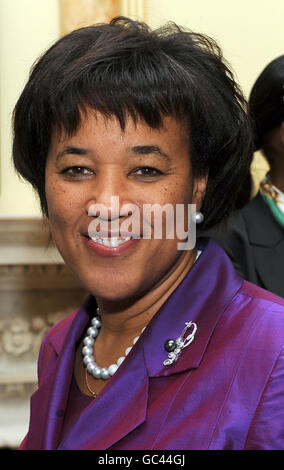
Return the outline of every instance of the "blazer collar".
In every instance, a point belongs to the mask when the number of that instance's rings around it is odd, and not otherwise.
[[[89,317],[85,304],[80,309],[54,326],[48,344],[52,348],[45,348],[45,355],[48,357],[44,359],[47,364],[41,371],[41,376],[38,388],[31,398],[31,414],[29,431],[22,445],[24,449],[35,450],[49,450],[56,449],[60,440],[64,411],[66,407],[70,385],[72,378],[77,340],[79,339],[88,321]]]
[[[248,238],[252,244],[264,247],[273,247],[283,240],[284,230],[276,220],[272,214],[270,209],[263,199],[259,192],[249,203],[249,204],[242,209],[244,215],[247,221]],[[269,225],[269,230],[263,229]]]
[[[106,449],[122,438],[145,421],[148,398],[148,378],[141,343],[137,346],[135,354],[130,354],[100,395],[84,410],[79,419],[60,443],[63,421],[61,417],[67,405],[67,401],[73,373],[76,345],[94,312],[96,307],[96,302],[92,296],[88,296],[81,308],[74,315],[70,326],[65,333],[65,341],[62,341],[62,330],[55,331],[51,338],[50,343],[58,357],[57,366],[53,373],[52,386],[47,381],[38,389],[36,399],[37,405],[33,413],[35,419],[41,420],[43,428],[43,440],[36,436],[30,440],[29,446],[40,442],[40,448],[47,449]],[[38,405],[45,401],[49,395],[48,406],[44,409]],[[128,413],[130,403],[136,406]],[[94,423],[92,430],[90,430],[90,423]],[[41,415],[36,417],[36,411]],[[106,422],[112,423],[106,427]],[[120,418],[127,415],[127,419]]]
[[[63,450],[75,449],[82,450],[103,450],[109,448],[143,423],[146,419],[148,400],[149,379],[147,373],[143,356],[143,352],[140,343],[137,347],[136,351],[132,350],[127,358],[99,395],[83,412],[78,420],[59,445],[58,449]]]
[[[242,209],[246,224],[249,242],[252,249],[254,269],[259,280],[259,284],[268,290],[283,297],[283,282],[284,244],[284,230],[274,217],[269,207],[263,199],[259,192],[256,197],[252,199],[250,203]]]
[[[202,240],[202,253],[185,278],[175,291],[169,298],[144,332],[144,350],[147,369],[150,377],[166,376],[198,367],[201,361],[216,324],[233,297],[242,285],[243,281],[232,267],[230,260],[221,248],[212,240]],[[185,325],[189,321],[196,322],[197,330],[193,342],[182,351],[177,361],[171,365],[164,367],[163,362],[167,357],[167,352],[163,346],[168,339],[176,339],[181,333]]]
[[[80,338],[85,328],[90,320],[95,314],[97,306],[95,299],[91,294],[85,300],[79,309],[72,313],[72,317],[68,316],[67,319],[69,325],[68,330],[65,331],[65,334],[62,334],[62,323],[60,328],[56,328],[56,325],[53,333],[49,340],[51,345],[58,356],[59,356],[64,349],[69,346],[74,346],[74,342],[77,342]]]
[[[53,377],[46,381],[38,390],[42,397],[49,395],[48,405],[46,409],[47,416],[44,423],[45,427],[43,449],[56,449],[60,440],[63,421],[62,416],[67,405],[67,401],[73,372],[76,348],[77,341],[79,340],[90,318],[88,311],[88,306],[94,302],[91,298],[87,298],[82,307],[73,315],[73,319],[70,326],[63,336],[59,329],[51,336],[50,343],[58,356],[56,368],[53,372]],[[50,387],[51,392],[48,390],[49,380],[54,384]]]

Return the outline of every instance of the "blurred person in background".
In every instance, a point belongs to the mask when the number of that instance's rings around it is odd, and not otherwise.
[[[245,279],[283,297],[284,297],[284,54],[268,64],[257,79],[252,89],[249,99],[249,115],[253,125],[255,150],[261,150],[269,165],[269,171],[261,182],[258,193],[246,204],[232,215],[226,224],[215,230],[213,236],[226,251],[240,275]],[[251,186],[248,178],[241,194],[248,196]]]

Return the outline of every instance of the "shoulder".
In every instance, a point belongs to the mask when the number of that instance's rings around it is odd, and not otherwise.
[[[63,345],[64,341],[73,322],[79,310],[80,309],[76,309],[76,310],[72,312],[63,318],[51,327],[46,334],[43,340],[42,345],[42,350],[52,346],[55,351],[58,352],[60,351]]]
[[[45,337],[45,341],[47,342],[56,338],[61,337],[65,337],[79,309],[76,309],[76,310],[72,312],[60,320],[50,328]]]
[[[240,289],[233,299],[230,307],[238,318],[242,318],[243,326],[253,332],[251,339],[252,344],[259,343],[265,349],[266,347],[280,349],[284,344],[284,299],[264,289],[249,282],[244,281]]]
[[[53,363],[61,353],[65,343],[65,339],[68,337],[70,341],[74,341],[74,335],[79,337],[83,330],[89,318],[89,308],[94,309],[95,307],[95,300],[90,294],[80,307],[64,317],[49,329],[45,336],[41,345],[38,361],[38,374],[47,367],[51,368]]]
[[[260,220],[267,219],[267,217],[271,218],[270,211],[263,199],[260,193],[259,193],[251,199],[246,205],[232,213],[228,219],[218,227],[216,229],[216,233],[220,232],[220,237],[224,233],[224,229],[227,234],[232,233],[238,234],[242,232],[247,230],[247,227],[252,225],[255,221],[259,222]]]
[[[71,312],[50,328],[44,340],[47,343],[52,343],[59,354],[65,338],[68,334],[71,327],[73,331],[73,326],[80,329],[81,322],[84,326],[86,322],[89,318],[89,312],[95,311],[97,307],[95,299],[92,295],[88,295],[80,307],[75,310]]]
[[[284,311],[284,298],[281,297],[267,290],[255,285],[252,283],[245,281],[244,282],[239,292],[243,295],[249,298],[265,302],[265,304],[269,305]]]
[[[243,362],[246,373],[246,384],[252,391],[258,386],[258,395],[244,449],[284,449],[283,425],[284,415],[284,397],[283,393],[284,379],[284,299],[246,282],[239,293],[249,302],[253,321],[252,326],[248,332],[248,340],[246,345],[243,349],[244,360]]]
[[[258,208],[262,211],[265,206],[266,208],[266,204],[263,199],[259,191],[254,197],[252,197],[250,201],[240,209],[236,212],[244,213],[251,212]]]
[[[56,361],[59,354],[64,344],[65,339],[68,333],[72,323],[78,311],[78,309],[65,317],[58,322],[49,329],[44,338],[41,345],[38,358],[38,380],[40,384],[44,376],[50,372],[55,366]]]
[[[65,316],[50,328],[45,337],[45,341],[48,343],[49,341],[57,343],[57,340],[60,344],[62,338],[65,338],[70,328],[76,317],[81,318],[85,316],[88,318],[89,316],[89,312],[96,311],[97,306],[95,298],[89,294],[85,299],[81,305],[76,309]]]
[[[283,231],[279,225],[274,219],[269,208],[263,199],[259,192],[249,203],[242,208],[236,211],[225,221],[211,230],[207,235],[214,239],[220,244],[230,257],[241,276],[254,282],[258,282],[255,272],[255,260],[252,251],[259,248],[276,246],[283,238]]]
[[[238,231],[238,227],[243,227],[242,230],[244,229],[249,232],[249,237],[253,238],[259,234],[259,229],[267,226],[268,223],[271,228],[271,225],[278,227],[278,225],[275,220],[269,207],[263,198],[259,191],[246,205],[232,214],[229,218],[227,223],[228,229],[234,232]],[[261,236],[265,235],[261,230]]]
[[[226,229],[227,233],[231,233],[237,235],[244,232],[247,232],[248,228],[255,222],[258,222],[263,219],[267,217],[267,212],[270,212],[263,200],[259,192],[255,197],[254,197],[243,207],[233,212],[225,224]]]

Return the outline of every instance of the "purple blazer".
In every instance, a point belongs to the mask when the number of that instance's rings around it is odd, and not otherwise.
[[[94,299],[90,296],[79,310],[66,317],[49,331],[43,342],[39,358],[39,388],[31,398],[31,414],[29,431],[20,448],[25,449],[82,449],[119,450],[142,449],[199,450],[284,449],[284,365],[283,356],[284,334],[284,300],[241,279],[236,272],[226,254],[213,241],[209,241],[203,252],[186,277],[152,320],[121,366],[96,399],[92,401],[69,432],[61,440],[61,433],[74,364],[75,346],[94,311],[89,311]],[[165,341],[170,338],[176,339],[182,331],[186,321],[194,321],[198,328],[194,340],[182,353],[177,362],[165,367],[162,362],[168,357],[164,347]]]

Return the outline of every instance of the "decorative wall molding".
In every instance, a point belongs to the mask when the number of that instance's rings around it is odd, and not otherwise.
[[[142,21],[146,21],[146,4],[145,0],[121,0],[121,14],[128,17]]]
[[[121,12],[121,4],[120,0],[77,0],[70,2],[70,0],[59,0],[60,10],[60,26],[61,34],[64,35],[77,28],[88,26],[95,23],[109,22],[111,18],[120,14]]]
[[[27,382],[23,381],[18,383],[13,382],[11,383],[7,382],[2,384],[1,382],[0,385],[0,400],[15,398],[29,399],[29,398],[34,392],[37,388],[37,384],[36,381],[31,382]],[[0,441],[0,446],[1,444],[1,439]]]
[[[58,251],[52,242],[47,221],[43,218],[39,217],[10,217],[4,216],[0,218],[0,265],[27,264],[51,264],[58,263],[62,265],[63,261]]]
[[[45,335],[52,326],[73,311],[79,306],[71,306],[67,308],[68,309],[51,312],[44,316],[34,316],[31,318],[27,318],[23,315],[18,315],[4,320],[0,320],[0,358],[5,355],[9,357],[17,358],[24,355],[31,354],[36,360],[38,357],[40,346]],[[0,383],[4,380],[0,377]]]
[[[0,291],[11,291],[15,290],[20,291],[29,291],[46,290],[50,289],[54,290],[71,289],[78,289],[78,283],[66,265],[60,264],[43,264],[29,265],[25,264],[17,265],[13,264],[1,265],[0,263]]]
[[[65,264],[50,239],[48,226],[42,218],[20,218],[6,217],[0,219],[0,417],[0,446],[16,448],[22,440],[28,428],[29,417],[30,397],[37,387],[37,360],[42,340],[50,328],[61,319],[78,308],[87,294],[79,284]]]
[[[59,0],[60,14],[60,25],[61,35],[64,35],[75,29],[91,25],[96,23],[109,22],[114,17],[120,15],[127,16],[136,19],[145,20],[146,12],[145,0],[63,0]]]
[[[30,318],[20,315],[0,320],[0,362],[1,366],[0,385],[0,399],[11,398],[25,398],[27,403],[31,394],[37,389],[37,382],[36,365],[41,344],[45,335],[52,326],[78,307],[76,306],[71,306],[64,310],[50,312],[44,316],[34,316]]]

